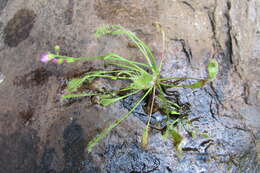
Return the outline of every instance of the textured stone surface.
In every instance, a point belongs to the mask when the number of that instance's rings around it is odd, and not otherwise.
[[[163,173],[171,172],[176,173],[203,172],[242,172],[255,173],[260,171],[257,161],[257,152],[260,143],[259,92],[260,81],[259,56],[260,46],[259,2],[255,0],[199,0],[187,1],[179,0],[151,1],[137,0],[130,1],[124,0],[90,0],[86,1],[64,0],[41,0],[37,1],[29,0],[0,0],[0,74],[5,76],[0,88],[0,172],[52,173],[67,172],[146,172]],[[104,64],[99,62],[77,63],[70,65],[43,64],[39,62],[40,54],[51,51],[55,45],[60,45],[62,54],[73,56],[91,56],[102,55],[109,52],[114,52],[129,58],[142,61],[137,49],[127,47],[128,41],[117,37],[107,37],[99,39],[94,38],[95,27],[105,24],[120,24],[133,31],[150,45],[155,54],[160,55],[162,49],[161,38],[152,24],[157,21],[165,28],[167,35],[167,50],[165,63],[163,70],[163,76],[183,76],[206,77],[206,65],[211,57],[215,57],[220,64],[220,72],[216,81],[202,89],[192,90],[179,88],[180,101],[191,105],[191,112],[187,118],[194,120],[192,124],[197,129],[198,133],[208,133],[211,138],[206,139],[199,136],[192,138],[180,127],[180,131],[185,138],[184,152],[182,157],[178,156],[172,141],[162,139],[161,131],[153,130],[150,139],[150,144],[147,150],[141,149],[139,144],[144,126],[145,113],[142,118],[136,116],[132,116],[113,131],[110,136],[100,143],[92,153],[87,153],[85,149],[87,142],[91,139],[113,120],[128,111],[121,102],[106,108],[91,104],[88,98],[65,104],[61,104],[59,94],[66,79],[79,75],[92,69],[99,69],[104,68]]]

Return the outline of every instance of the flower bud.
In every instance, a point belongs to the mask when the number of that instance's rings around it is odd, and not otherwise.
[[[56,45],[54,48],[55,53],[58,54],[59,54],[60,50],[60,46]]]
[[[54,58],[52,61],[53,63],[57,64],[61,64],[65,61],[62,59],[60,59]]]

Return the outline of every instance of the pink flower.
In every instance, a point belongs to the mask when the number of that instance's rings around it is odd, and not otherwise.
[[[51,58],[50,58],[48,54],[43,54],[41,57],[40,61],[44,63],[45,63],[49,62]]]
[[[53,63],[58,64],[59,62],[59,60],[55,58],[52,60]]]

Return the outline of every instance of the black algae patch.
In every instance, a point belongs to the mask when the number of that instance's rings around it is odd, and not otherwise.
[[[138,145],[133,144],[129,146],[116,146],[110,145],[107,149],[107,154],[108,156],[112,156],[113,157],[109,159],[110,161],[107,166],[107,172],[116,173],[144,173],[153,172],[158,168],[160,164],[160,160],[155,156],[152,153],[145,151],[138,147]]]
[[[66,173],[79,172],[84,169],[84,165],[82,165],[82,161],[84,161],[84,152],[86,145],[85,141],[83,137],[83,130],[81,126],[74,121],[71,124],[65,128],[63,135],[64,141],[64,147],[63,149],[64,153],[65,167],[63,171],[63,173]]]

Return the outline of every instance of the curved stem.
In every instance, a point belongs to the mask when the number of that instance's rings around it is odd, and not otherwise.
[[[93,77],[98,77],[105,78],[118,79],[129,79],[130,81],[130,78],[128,77],[120,77],[108,75],[97,75],[99,74],[95,75],[94,74],[90,76]]]
[[[149,131],[150,124],[151,118],[152,113],[155,99],[155,90],[156,90],[155,86],[153,87],[152,100],[149,114],[149,118],[144,132],[142,140],[142,145],[144,148],[148,145]]]
[[[156,26],[160,31],[162,35],[162,43],[163,49],[160,62],[159,67],[159,73],[161,71],[162,65],[165,58],[166,46],[165,33],[161,25],[160,24],[156,24]]]
[[[209,80],[199,80],[199,81],[192,84],[186,85],[173,85],[160,82],[160,86],[161,85],[169,87],[185,87],[194,89],[203,87],[208,81]]]
[[[101,103],[103,106],[107,106],[120,100],[130,96],[134,94],[136,94],[142,90],[136,90],[133,92],[120,97],[114,98],[105,98],[101,99]]]
[[[105,56],[101,56],[87,57],[80,57],[76,58],[74,57],[64,56],[56,54],[49,54],[56,58],[63,59],[64,60],[68,59],[72,59],[76,61],[83,60],[104,60]]]
[[[163,81],[171,80],[178,79],[188,79],[197,80],[201,80],[201,79],[189,77],[170,77],[168,78],[161,78],[158,80]]]
[[[62,96],[62,99],[76,98],[80,97],[91,96],[97,96],[101,94],[97,94],[91,93],[93,94],[89,93],[82,93],[80,94],[67,94]]]
[[[131,66],[123,64],[111,62],[110,62],[107,64],[113,65],[124,68],[139,72],[139,68],[138,70],[135,66]]]

